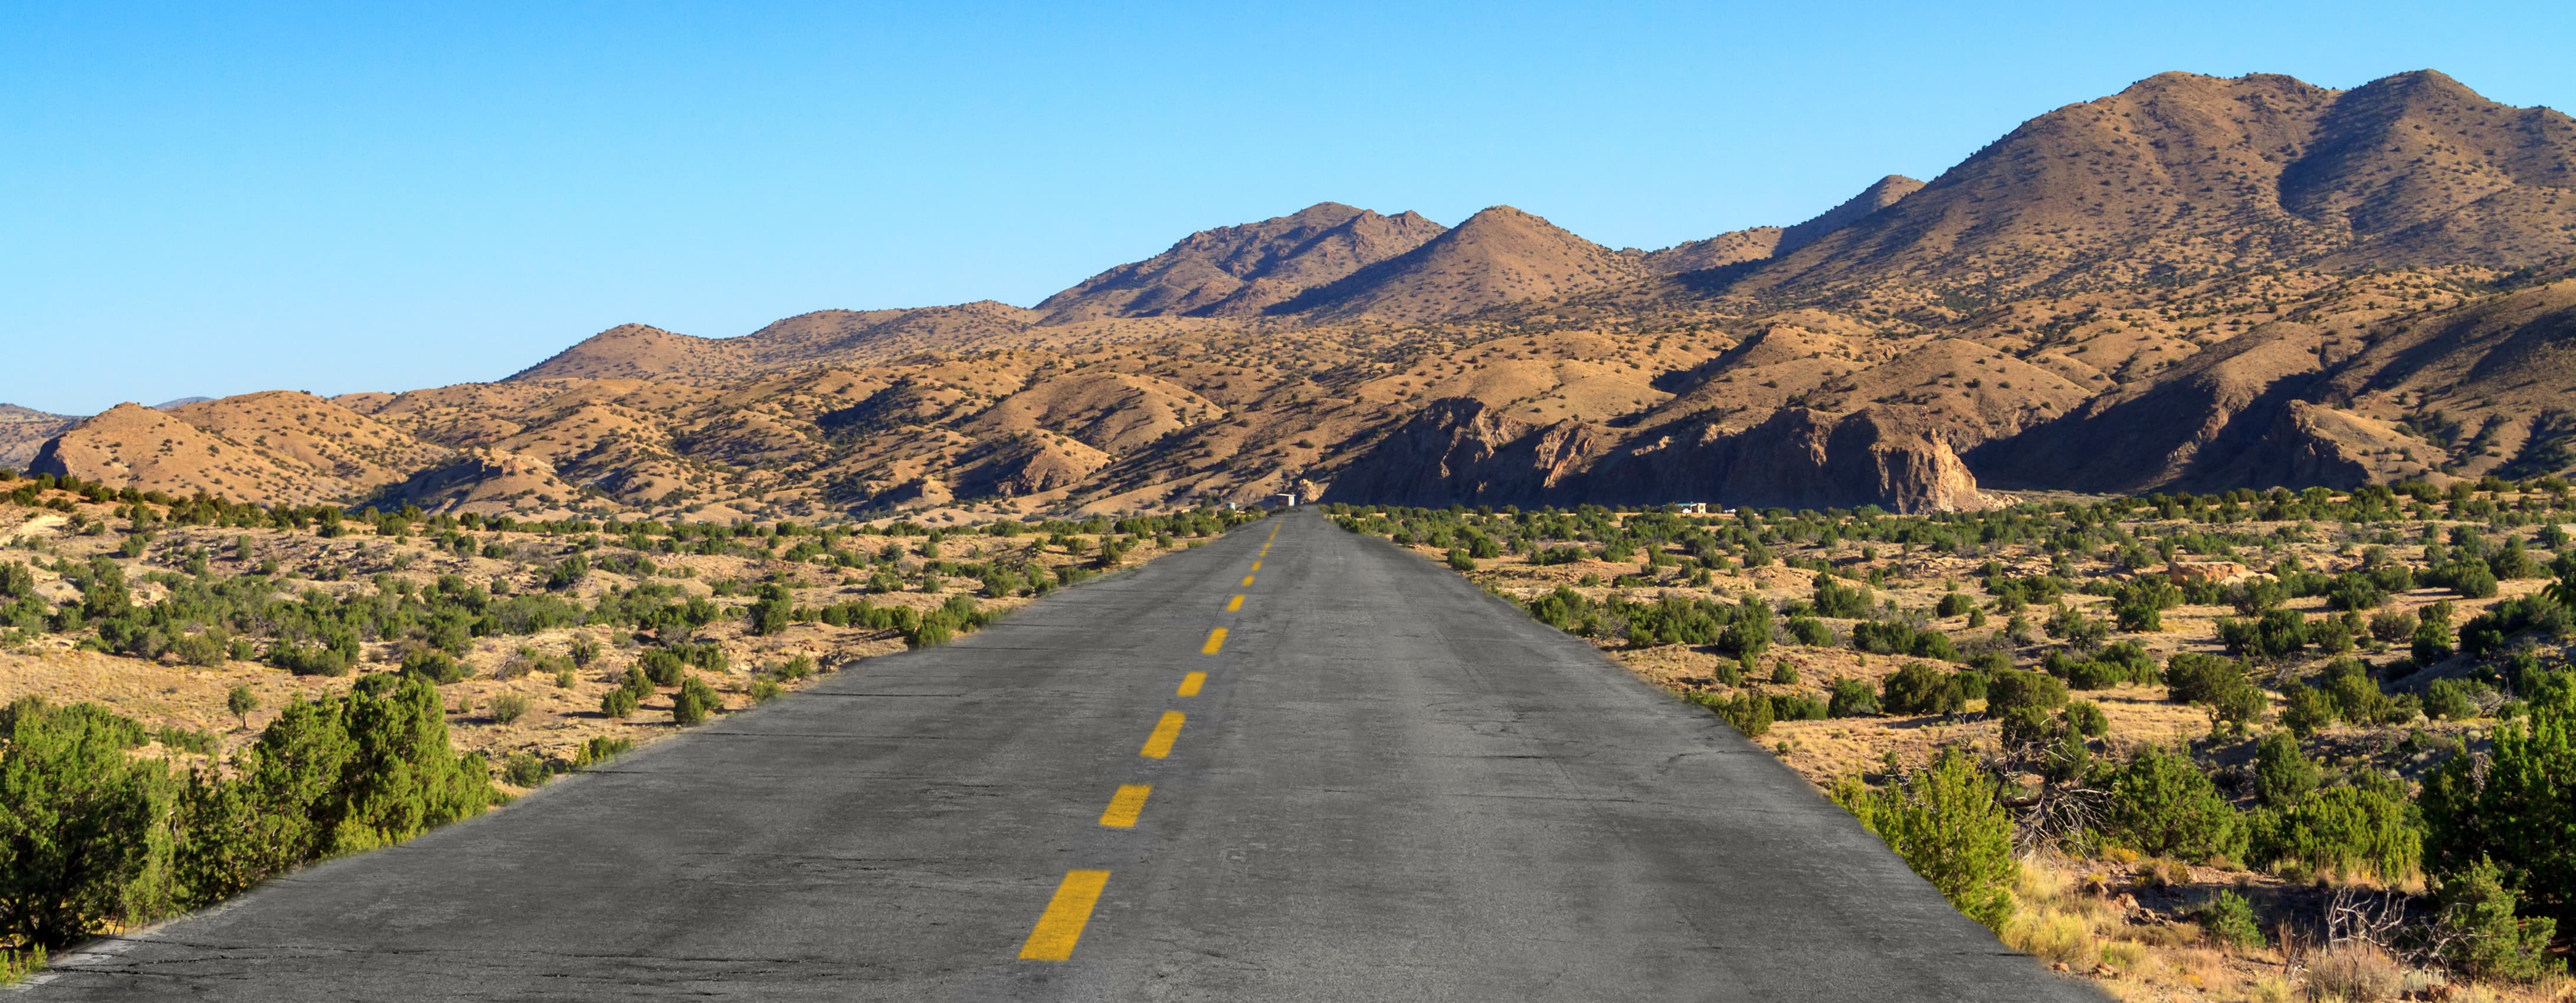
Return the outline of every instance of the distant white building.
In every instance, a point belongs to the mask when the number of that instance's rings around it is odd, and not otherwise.
[[[1708,503],[1702,502],[1683,502],[1674,504],[1678,512],[1686,514],[1705,514],[1709,511]]]
[[[1298,503],[1298,497],[1294,492],[1276,494],[1270,497],[1271,504],[1283,508],[1294,508]]]

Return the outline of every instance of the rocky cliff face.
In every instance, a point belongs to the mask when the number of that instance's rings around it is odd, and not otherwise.
[[[1574,488],[1570,481],[1609,444],[1602,430],[1575,421],[1539,425],[1513,419],[1474,398],[1451,398],[1428,404],[1338,474],[1322,500],[1362,499],[1391,504],[1438,506],[1456,503],[1531,506]]]
[[[1622,441],[1613,430],[1574,421],[1542,425],[1515,420],[1471,398],[1435,401],[1336,476],[1324,500],[1358,500],[1424,506],[1456,504],[1524,505],[1587,503],[1630,505],[1709,501],[1753,507],[1825,508],[1872,504],[1902,512],[1969,510],[1990,505],[1961,459],[1937,436],[1876,413],[1829,416],[1801,408],[1782,409],[1756,428],[1727,433],[1705,423],[1640,433]]]
[[[1605,460],[1593,471],[1586,495],[1602,503],[1637,504],[1708,501],[1750,507],[1825,508],[1872,504],[1898,512],[1975,510],[1991,505],[1964,464],[1940,436],[1887,415],[1869,411],[1839,416],[1794,407],[1781,409],[1757,426],[1729,434],[1708,423],[1634,443]]]

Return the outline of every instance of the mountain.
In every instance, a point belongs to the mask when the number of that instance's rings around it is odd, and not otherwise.
[[[1814,217],[1789,227],[1764,226],[1735,231],[1645,254],[1641,261],[1649,272],[1669,275],[1764,260],[1791,252],[1893,204],[1922,187],[1925,183],[1899,175],[1890,175],[1877,180],[1850,199]]]
[[[2486,100],[2445,75],[2427,70],[2391,76],[2349,91],[2330,90],[2274,74],[2225,79],[2181,73],[2157,74],[2114,95],[2037,116],[1882,211],[1818,239],[1749,275],[1733,291],[1814,295],[1898,283],[1987,298],[2034,290],[2112,288],[2148,281],[2189,281],[2265,265],[2334,271],[2453,264],[2512,269],[2561,259],[2576,221],[2576,120],[2546,108],[2518,109]]]
[[[0,403],[0,467],[15,468],[23,467],[32,460],[43,443],[79,421],[78,417],[52,414],[15,405]]]
[[[1418,323],[1454,318],[1502,304],[1594,290],[1623,283],[1645,274],[1637,260],[1559,229],[1543,219],[1507,205],[1484,210],[1406,253],[1366,266],[1336,281],[1308,289],[1265,309],[1265,314],[1296,316],[1310,323],[1364,319],[1401,323]]]
[[[1337,204],[1190,235],[1150,259],[1111,268],[1028,309],[1001,303],[799,313],[738,337],[698,337],[633,323],[605,330],[499,382],[340,396],[255,394],[155,411],[128,404],[86,421],[0,411],[0,432],[45,437],[32,467],[122,483],[275,502],[397,505],[496,513],[639,513],[692,520],[1128,510],[1292,492],[1328,500],[1421,504],[1863,506],[1913,511],[1979,508],[2022,490],[2140,492],[2576,474],[2576,124],[2553,110],[2505,108],[2427,70],[2339,92],[2283,77],[2167,75],[2035,117],[1925,184],[1893,174],[1795,226],[1750,228],[1653,252],[1609,249],[1508,205],[1485,209],[1454,227]]]
[[[46,442],[29,466],[30,472],[63,475],[185,496],[198,492],[270,503],[305,504],[354,501],[446,457],[447,451],[324,400],[301,393],[268,392],[180,406],[168,412],[129,402],[82,421]]]
[[[1302,291],[1336,281],[1359,269],[1410,252],[1447,229],[1411,211],[1390,216],[1326,201],[1291,215],[1195,233],[1155,257],[1107,270],[1038,304],[1043,323],[1058,324],[1115,317],[1186,316],[1250,317]]]
[[[1925,186],[1924,182],[1900,175],[1889,175],[1874,182],[1852,198],[1823,213],[1783,230],[1773,252],[1774,256],[1788,254],[1891,206]]]

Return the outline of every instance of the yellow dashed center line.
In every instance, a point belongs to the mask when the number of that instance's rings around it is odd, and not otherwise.
[[[1243,578],[1240,584],[1243,586],[1247,587],[1253,584],[1255,579],[1253,575],[1248,575]]]
[[[1238,594],[1233,596],[1226,607],[1226,611],[1231,612],[1236,612],[1241,610],[1245,599],[1244,595]]]
[[[1262,566],[1261,560],[1257,560],[1252,562],[1249,570],[1257,572]]]
[[[1151,785],[1129,784],[1120,786],[1100,818],[1099,824],[1105,827],[1123,829],[1132,828],[1138,820],[1142,809],[1151,790]]]
[[[1139,754],[1145,758],[1162,759],[1169,755],[1185,720],[1184,715],[1178,711],[1165,711]]]
[[[1052,961],[1069,960],[1110,875],[1108,870],[1073,870],[1068,872],[1025,942],[1018,956],[1021,960]]]
[[[1226,627],[1217,627],[1212,629],[1201,650],[1203,654],[1212,655],[1219,653],[1229,632]]]
[[[1182,697],[1193,697],[1198,695],[1204,683],[1207,674],[1202,671],[1193,671],[1186,674],[1175,695]]]

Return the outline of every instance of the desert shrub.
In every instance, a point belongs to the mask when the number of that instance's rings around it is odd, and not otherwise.
[[[545,782],[552,774],[544,760],[531,753],[522,751],[513,753],[504,759],[500,772],[501,779],[515,787],[532,788]]]
[[[2271,732],[2257,742],[2253,766],[2253,786],[2257,802],[2265,806],[2278,807],[2294,804],[2318,787],[2322,780],[2322,772],[2315,762],[2305,755],[2293,734],[2288,732]]]
[[[1471,572],[1476,570],[1478,565],[1469,551],[1463,548],[1452,547],[1446,554],[1446,562],[1454,570],[1461,572]]]
[[[489,767],[481,756],[456,754],[449,740],[442,700],[435,684],[423,677],[383,674],[366,676],[343,698],[287,704],[253,744],[235,756],[232,781],[201,773],[189,782],[179,814],[181,838],[172,869],[187,901],[202,903],[232,894],[297,863],[402,842],[424,831],[484,811],[494,798]]]
[[[2087,616],[2073,607],[2060,603],[2055,606],[2043,629],[2051,637],[2066,642],[2069,646],[2081,651],[2089,651],[2100,646],[2108,639],[2109,627],[2101,621]]]
[[[647,651],[637,660],[636,667],[642,671],[642,677],[655,686],[669,687],[679,685],[689,662],[678,652],[666,648]]]
[[[1847,585],[1832,575],[1820,573],[1816,576],[1812,604],[1819,616],[1842,618],[1858,618],[1868,616],[1872,605],[1872,595],[1866,587]]]
[[[1735,610],[1716,641],[1720,649],[1745,659],[1758,658],[1767,651],[1773,640],[1773,612],[1768,604],[1758,596],[1748,596]]]
[[[1935,607],[1936,616],[1947,618],[1965,615],[1975,608],[1976,602],[1966,594],[1955,591],[1945,592]]]
[[[2261,861],[2294,861],[2312,872],[2342,875],[2369,874],[2396,882],[2413,872],[2421,855],[2421,837],[2413,822],[2411,806],[2378,791],[2350,786],[2335,786],[2312,791],[2283,808],[2258,810],[2249,820],[2249,837],[2254,856]]]
[[[2239,662],[2195,652],[2178,652],[2169,660],[2164,675],[2168,690],[2168,700],[2200,704],[2209,708],[2216,721],[2242,725],[2258,720],[2267,702],[2260,689],[2247,679],[2244,665]]]
[[[794,606],[793,595],[782,585],[773,583],[762,586],[756,600],[746,611],[750,631],[756,635],[770,635],[782,632],[790,624]]]
[[[694,675],[682,681],[679,691],[674,697],[673,714],[675,723],[683,725],[695,725],[703,722],[721,706],[720,696],[706,683]]]
[[[2328,664],[2320,680],[2319,688],[2334,707],[2336,715],[2347,722],[2360,725],[2405,723],[2416,715],[2410,702],[2392,698],[2370,677],[2367,667],[2356,659],[2339,659]]]
[[[354,660],[351,652],[335,646],[311,645],[282,640],[271,645],[268,657],[269,664],[299,676],[314,675],[333,677],[346,676],[351,670]]]
[[[1775,720],[1824,720],[1830,716],[1830,706],[1826,700],[1795,693],[1771,694],[1767,699]]]
[[[952,639],[953,629],[947,622],[934,618],[926,618],[903,636],[907,648],[918,649],[944,644]]]
[[[2456,754],[2426,778],[2419,799],[2425,825],[2425,869],[2440,874],[2463,874],[2485,859],[2501,870],[2505,881],[2527,894],[2530,910],[2563,922],[2576,915],[2576,855],[2566,851],[2570,833],[2576,833],[2576,801],[2566,794],[2576,786],[2576,672],[2550,672],[2522,695],[2527,704],[2523,718],[2498,726],[2484,764],[2470,754]]]
[[[1865,684],[1855,680],[1835,679],[1829,687],[1828,717],[1837,718],[1877,715],[1880,710],[1877,695]]]
[[[1711,694],[1699,693],[1689,694],[1692,701],[1710,709],[1747,737],[1759,737],[1767,732],[1774,720],[1771,702],[1757,694],[1739,692],[1730,697],[1721,699]]]
[[[752,684],[748,694],[755,703],[764,703],[779,696],[783,691],[779,683],[770,679],[757,679]]]
[[[586,637],[573,639],[568,651],[568,655],[573,665],[580,668],[587,668],[596,660],[601,651],[601,646],[595,641]]]
[[[524,716],[530,708],[531,701],[526,695],[515,692],[505,692],[494,696],[490,704],[490,716],[496,723],[509,724]]]
[[[2427,571],[2420,578],[2427,584],[2450,589],[2455,593],[2466,598],[2481,599],[2494,597],[2498,590],[2497,576],[2484,560],[2462,560]]]
[[[2210,941],[2232,948],[2247,950],[2263,947],[2266,942],[2253,907],[2247,899],[2232,891],[2222,890],[2194,910],[2194,914]]]
[[[1937,670],[1924,663],[1910,661],[1884,681],[1882,704],[1890,714],[1915,715],[1954,714],[1963,710],[1967,698],[1956,673]]]
[[[2354,1001],[2387,1001],[2400,999],[2405,987],[2406,967],[2381,948],[2360,939],[2331,946],[2309,955],[2305,977],[2310,997],[2317,1000]]]
[[[638,709],[639,699],[631,690],[622,687],[610,691],[603,695],[601,702],[601,712],[609,718],[622,720],[631,716]]]
[[[155,760],[131,758],[126,751],[143,743],[140,725],[91,704],[57,708],[29,696],[0,711],[0,932],[24,943],[60,948],[127,914],[129,905],[167,858],[170,843],[159,822],[168,809],[174,789],[167,768]]]
[[[2295,658],[2309,646],[2313,639],[2312,627],[2308,619],[2295,610],[2273,608],[2253,619],[2221,618],[2217,624],[2220,639],[2232,655],[2266,661],[2279,661]]]
[[[2452,720],[2461,720],[2475,717],[2479,711],[2474,697],[2479,687],[2467,680],[2452,678],[2435,680],[2429,687],[2424,702],[2425,713],[2430,717]]]
[[[1987,715],[2001,717],[2020,707],[2029,707],[2044,712],[2060,707],[2067,701],[2067,690],[2062,682],[2044,673],[2014,670],[1994,674],[1987,682]]]
[[[1832,628],[1815,618],[1806,616],[1796,616],[1788,620],[1788,630],[1797,643],[1808,646],[1829,647],[1837,643]]]
[[[632,739],[603,736],[594,736],[574,752],[574,767],[584,767],[604,762],[631,750],[633,746]]]
[[[2000,929],[2013,911],[2012,889],[2020,869],[2012,854],[2012,825],[1993,780],[1960,750],[1950,747],[1925,770],[1916,771],[1900,784],[1875,792],[1850,781],[1837,785],[1832,794],[1915,871],[1943,893],[1958,910],[1992,929]]]
[[[2576,632],[2576,618],[2566,606],[2548,594],[2535,594],[2505,601],[2463,624],[2459,634],[2460,647],[2473,657],[2484,657],[2502,649],[2511,636],[2527,631],[2555,640],[2565,639]]]
[[[2098,739],[2108,734],[2109,724],[2107,716],[2098,705],[2089,701],[2072,701],[2061,711],[2068,725],[2079,735]]]
[[[2379,641],[2392,644],[2408,642],[2413,636],[2419,624],[2417,617],[2413,613],[2402,611],[2392,611],[2376,614],[2370,618],[2368,630],[2370,636]]]
[[[2209,777],[2185,754],[2150,746],[2108,774],[2108,796],[2104,812],[2104,835],[2148,855],[2200,860],[2239,855],[2245,839],[2238,813],[2216,789]]]
[[[2455,636],[2449,622],[2426,619],[2419,622],[2412,636],[2410,654],[2416,664],[2429,665],[2448,659],[2455,651]]]
[[[1955,646],[1947,636],[1936,630],[1916,628],[1906,623],[1894,621],[1865,621],[1855,623],[1851,632],[1851,647],[1858,650],[1881,654],[1908,655],[1956,662],[1960,657]]]
[[[791,658],[776,668],[773,673],[778,678],[784,680],[799,680],[813,675],[817,670],[816,662],[809,656],[800,654]]]
[[[219,739],[211,732],[167,726],[155,729],[152,737],[167,749],[202,755],[212,755],[219,749]]]
[[[405,675],[441,685],[456,683],[466,678],[468,670],[465,664],[443,651],[432,649],[418,649],[405,656],[401,664],[401,672]]]
[[[2475,978],[2528,983],[2563,971],[2564,964],[2548,950],[2557,925],[2550,917],[2521,917],[2517,911],[2519,895],[2507,882],[2505,872],[2483,857],[2462,871],[2438,881],[2437,894],[2442,909],[2438,923],[2445,962],[2454,969]]]

